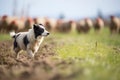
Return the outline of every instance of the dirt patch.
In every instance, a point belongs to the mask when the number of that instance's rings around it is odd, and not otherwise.
[[[34,59],[29,59],[26,53],[27,52],[21,52],[20,55],[20,59],[18,60],[15,59],[15,54],[13,50],[12,43],[14,41],[6,41],[0,42],[0,80],[70,80],[72,75],[73,77],[75,73],[71,73],[63,74],[65,71],[70,70],[73,68],[71,67],[74,63],[71,59],[69,62],[67,61],[56,58],[57,54],[55,53],[54,49],[57,45],[56,42],[51,39],[47,42],[44,42],[41,46],[39,50],[36,54]]]

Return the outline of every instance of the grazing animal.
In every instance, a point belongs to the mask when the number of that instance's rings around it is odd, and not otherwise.
[[[110,16],[110,28],[111,34],[116,33],[120,33],[120,22],[119,18],[114,16]]]
[[[58,32],[67,33],[71,31],[72,29],[72,23],[74,22],[70,21],[66,21],[58,20],[57,25],[56,27]]]
[[[14,50],[16,54],[16,57],[19,58],[19,53],[22,49],[23,50],[27,51],[28,55],[32,58],[34,58],[35,53],[37,52],[45,36],[48,36],[50,33],[46,30],[42,24],[34,24],[31,30],[30,28],[28,32],[21,32],[17,33],[13,32],[10,32],[10,35],[13,39],[14,37]]]
[[[25,31],[29,29],[29,27],[30,29],[33,23],[33,20],[31,18],[27,18],[24,24],[25,28],[24,26]]]
[[[76,29],[78,33],[82,33],[80,32],[84,33],[88,33],[92,27],[93,25],[92,20],[88,18],[84,18],[86,19],[81,20],[78,22],[77,23]]]
[[[85,18],[85,24],[83,29],[84,33],[88,33],[92,27],[93,25],[92,20],[89,18]]]
[[[97,32],[101,32],[100,31],[104,26],[104,21],[100,18],[98,17],[95,22],[94,26],[94,30]]]
[[[51,25],[49,21],[47,20],[46,19],[45,25],[47,30],[50,31],[51,31],[52,26]]]
[[[18,26],[15,20],[13,20],[8,26],[8,30],[11,31],[13,30],[18,31]]]
[[[7,32],[8,24],[9,26],[8,20],[8,16],[4,15],[5,16],[2,16],[0,24],[0,31],[3,32]]]

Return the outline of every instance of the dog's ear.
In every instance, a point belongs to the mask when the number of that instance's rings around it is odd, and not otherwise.
[[[43,26],[44,25],[40,23],[39,25]]]
[[[36,24],[34,24],[33,27],[34,29],[38,29],[38,25]]]

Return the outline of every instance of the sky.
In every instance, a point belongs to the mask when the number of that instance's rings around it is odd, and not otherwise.
[[[16,15],[19,16],[23,15],[25,16],[38,17],[48,16],[49,17],[58,17],[60,15],[64,14],[65,18],[73,18],[84,17],[88,17],[97,16],[97,12],[100,11],[105,15],[110,15],[116,13],[120,13],[120,0],[0,0],[0,15],[4,15],[6,14],[12,16],[13,14],[13,6],[16,11]],[[16,4],[12,4],[16,1],[17,1]]]

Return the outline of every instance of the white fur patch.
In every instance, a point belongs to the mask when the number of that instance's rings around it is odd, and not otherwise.
[[[15,36],[15,32],[13,31],[11,32],[10,33],[11,38],[12,37]]]

